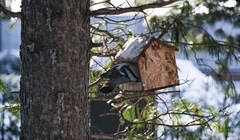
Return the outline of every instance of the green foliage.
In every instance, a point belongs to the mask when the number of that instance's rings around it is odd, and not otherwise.
[[[8,28],[9,32],[10,31],[13,29],[17,22],[17,19],[15,19],[10,22],[12,23],[9,23]]]
[[[4,13],[2,12],[0,12],[0,18],[4,17]]]
[[[120,132],[120,133],[116,135],[119,137],[123,136],[127,136],[126,139],[153,139],[154,135],[154,131],[155,127],[154,123],[155,121],[154,117],[156,116],[156,107],[154,103],[153,102],[153,98],[151,97],[144,97],[137,99],[134,98],[134,93],[126,93],[125,91],[125,93],[117,95],[113,100],[109,101],[113,106],[118,108],[120,111],[121,120],[120,120],[122,125],[126,127],[125,128],[124,132]],[[118,106],[116,104],[117,102]]]
[[[0,108],[0,112],[7,111],[11,113],[15,116],[20,117],[20,104],[18,103],[10,103],[12,104],[1,106]]]
[[[150,23],[151,30],[156,31],[157,31],[162,27],[166,26],[164,22],[163,23],[163,18],[159,16],[155,16],[151,17],[151,19],[149,21],[149,25]]]
[[[8,92],[7,87],[7,86],[0,78],[0,92],[7,93]]]
[[[228,125],[229,121],[227,118],[225,119],[221,122],[214,122],[214,126],[215,126],[217,132],[219,133],[223,133],[225,136],[227,134],[229,130],[228,131],[229,127]]]
[[[186,26],[185,27],[185,23],[183,23],[183,21],[176,19],[175,18],[175,23],[174,23],[172,28],[171,31],[171,40],[175,41],[176,42],[180,42],[180,40],[185,39],[186,33],[187,29],[188,30]]]
[[[234,84],[228,84],[227,86],[226,84],[225,90],[225,94],[227,98],[231,98],[234,99],[232,100],[237,99],[238,95],[237,94],[236,88]]]
[[[98,79],[103,72],[104,71],[90,71],[89,73],[89,77],[90,83],[92,83],[96,81],[97,79],[98,81]],[[91,98],[95,98],[99,96],[99,92],[98,91],[100,87],[99,83],[98,85],[95,86],[90,89],[89,90],[89,97]]]
[[[191,15],[192,13],[193,8],[187,0],[185,0],[182,7],[181,8],[181,12],[180,16],[185,17]]]
[[[18,137],[19,135],[19,126],[16,124],[19,124],[20,114],[20,105],[19,101],[16,100],[16,95],[14,94],[9,93],[7,87],[11,86],[10,85],[6,85],[0,78],[0,110],[1,118],[0,116],[1,122],[1,132],[7,134],[5,138],[7,139],[11,139],[13,137]],[[6,119],[7,121],[9,123],[6,123]],[[4,93],[8,93],[9,94],[4,94]]]
[[[209,107],[208,109],[210,113],[214,116],[216,116],[220,113],[213,107]]]
[[[210,69],[215,73],[214,78],[220,83],[224,90],[223,91],[224,96],[233,101],[237,102],[234,98],[238,99],[235,88],[232,82],[225,77],[229,72],[228,68],[230,63],[238,59],[236,55],[239,49],[240,35],[235,36],[227,34],[223,28],[218,28],[214,31],[210,33],[208,29],[213,27],[216,22],[223,20],[227,21],[236,27],[240,27],[239,15],[235,19],[231,13],[232,9],[230,8],[220,8],[219,2],[205,1],[197,1],[195,6],[189,1],[185,1],[179,6],[174,6],[174,9],[163,16],[153,16],[148,18],[149,30],[154,33],[153,35],[157,36],[166,30],[166,32],[161,39],[169,41],[180,50],[181,54],[189,58],[189,56],[194,56],[198,63],[205,66],[205,61],[196,57],[198,52],[206,52],[215,59],[216,67]],[[228,128],[229,122],[221,122],[220,124],[218,120],[224,112],[218,108],[207,105],[202,107],[186,99],[179,99],[163,106],[169,107],[165,110],[157,110],[152,96],[137,97],[137,93],[127,93],[123,92],[119,98],[112,100],[117,100],[117,102],[111,102],[111,104],[120,110],[121,120],[121,124],[126,126],[124,133],[127,139],[153,139],[154,135],[153,132],[158,126],[163,127],[163,135],[170,135],[174,138],[192,140],[199,139],[207,129],[217,129],[217,133],[222,134],[227,134],[230,130]],[[195,13],[196,7],[199,6],[205,6],[209,8],[209,14],[205,13]],[[113,48],[117,50],[121,49],[125,42],[122,40],[116,43]],[[119,22],[118,28],[122,28],[124,23]],[[193,130],[187,128],[192,125],[197,127]],[[128,32],[127,38],[135,34],[130,32]],[[137,5],[142,5],[145,1],[139,1]],[[115,91],[116,94],[120,92],[121,87]],[[187,118],[187,122],[182,120]],[[213,124],[217,126],[213,128]]]
[[[174,131],[175,135],[176,134],[178,138],[181,138],[185,140],[199,140],[198,136],[193,132],[188,130],[185,128],[178,128],[174,129]]]
[[[150,3],[158,1],[159,0],[135,0],[135,6],[140,6],[141,5]]]
[[[111,61],[109,61],[103,68],[105,69],[99,70],[90,70],[89,73],[89,82],[92,83],[93,83],[99,80],[99,82],[97,82],[94,86],[89,89],[89,97],[92,98],[103,98],[101,97],[108,98],[113,97],[113,95],[111,94],[103,94],[99,92],[100,87],[105,83],[107,82],[107,79],[100,79],[100,75],[104,73],[105,71],[109,69],[113,66],[113,62]]]

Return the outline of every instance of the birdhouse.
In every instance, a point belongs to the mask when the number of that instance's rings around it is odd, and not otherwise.
[[[116,61],[120,63],[133,63],[137,64],[139,70],[140,78],[139,82],[132,82],[123,84],[124,91],[143,91],[160,89],[174,86],[179,85],[179,80],[178,76],[176,63],[175,58],[175,51],[178,51],[178,49],[160,40],[155,38],[136,37],[130,39],[125,43],[123,47],[124,49],[118,52],[118,53],[115,57]]]

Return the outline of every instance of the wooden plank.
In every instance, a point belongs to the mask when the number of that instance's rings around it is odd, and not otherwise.
[[[141,56],[139,59],[138,63],[139,67],[144,90],[159,89],[166,87],[174,86],[179,84],[179,82],[176,64],[175,59],[174,51],[173,49],[169,49],[165,44],[158,41],[153,41],[150,45]]]
[[[123,87],[124,91],[143,91],[143,89],[142,82],[131,82],[129,83],[123,84]]]

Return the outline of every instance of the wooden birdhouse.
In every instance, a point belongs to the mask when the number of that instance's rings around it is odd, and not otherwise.
[[[175,51],[178,51],[178,49],[158,39],[154,38],[136,37],[137,38],[132,38],[127,41],[123,47],[124,49],[119,52],[115,57],[116,61],[123,63],[123,62],[130,63],[137,63],[139,69],[140,77],[140,82],[134,82],[123,84],[124,90],[129,91],[143,91],[160,89],[174,86],[179,85],[179,80],[178,76],[176,63],[175,58]]]

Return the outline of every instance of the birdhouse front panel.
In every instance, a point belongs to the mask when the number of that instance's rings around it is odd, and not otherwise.
[[[179,80],[178,76],[176,63],[175,59],[175,55],[174,53],[175,49],[169,45],[159,40],[153,40],[146,49],[141,55],[138,61],[138,64],[141,77],[141,81],[143,85],[143,89],[146,90],[158,89],[179,85]]]

